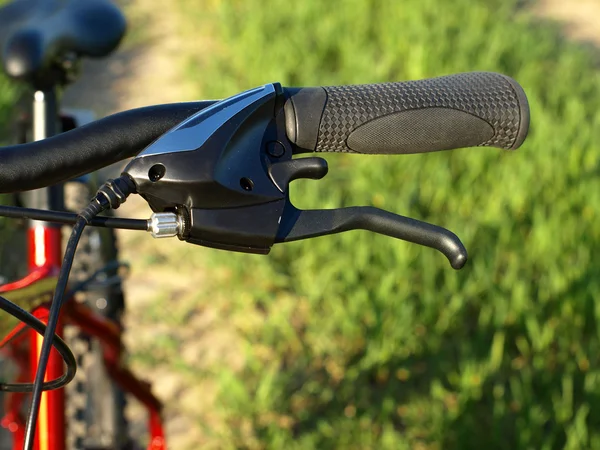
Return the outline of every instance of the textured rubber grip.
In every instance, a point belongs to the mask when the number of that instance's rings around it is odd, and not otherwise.
[[[478,146],[489,146],[512,150],[518,148],[527,137],[530,115],[526,95],[519,84],[508,76],[485,72],[474,72],[416,81],[361,85],[286,89],[287,99],[285,104],[286,130],[287,136],[297,147],[297,151],[346,152],[373,154],[409,154]]]

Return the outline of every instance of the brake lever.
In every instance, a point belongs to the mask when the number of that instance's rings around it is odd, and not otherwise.
[[[467,251],[458,237],[450,231],[441,227],[414,219],[398,215],[378,208],[365,206],[344,208],[328,210],[299,210],[289,202],[284,211],[275,241],[277,243],[294,241],[359,229],[366,230],[436,249],[445,255],[454,269],[461,269],[467,261]]]
[[[436,249],[445,255],[454,269],[461,269],[467,261],[467,251],[458,237],[450,231],[438,226],[407,217],[398,215],[378,208],[365,206],[341,208],[328,210],[299,210],[292,204],[288,196],[274,243],[288,242],[360,229],[370,231]],[[309,157],[283,161],[270,165],[268,171],[273,181],[281,191],[287,193],[288,186],[291,181],[302,178],[322,179],[328,172],[327,162],[323,158]]]

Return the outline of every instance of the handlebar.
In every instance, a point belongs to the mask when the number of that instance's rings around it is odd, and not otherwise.
[[[527,99],[521,86],[511,78],[496,73],[474,72],[416,81],[361,85],[286,89],[287,99],[285,106],[287,136],[301,151],[334,152],[348,152],[368,154],[401,154],[429,152],[475,146],[491,146],[506,149],[517,149],[527,136],[530,117]]]
[[[178,123],[202,109],[214,103],[214,101],[193,102],[169,104],[140,108],[112,115],[68,132],[40,141],[0,148],[0,193],[20,192],[45,187],[99,169],[137,154],[142,149]]]
[[[137,155],[125,168],[119,182],[109,183],[100,192],[114,209],[126,198],[120,187],[144,197],[154,212],[164,214],[154,220],[151,230],[155,236],[176,236],[190,243],[242,252],[268,253],[273,244],[358,229],[365,229],[435,248],[446,255],[454,268],[463,267],[467,257],[466,250],[456,235],[442,228],[373,208],[354,208],[307,211],[297,210],[289,201],[289,184],[299,178],[320,179],[328,173],[327,161],[319,157],[293,158],[293,154],[309,151],[398,154],[429,152],[469,146],[492,146],[507,149],[517,149],[528,135],[529,107],[524,91],[515,80],[500,74],[477,72],[417,81],[351,86],[283,89],[277,82],[238,94],[225,100],[162,105],[123,112],[45,140],[0,149],[0,193],[28,190],[51,185]]]
[[[517,149],[526,138],[530,119],[528,103],[524,92],[517,82],[506,76],[492,73],[476,72],[416,81],[349,86],[283,89],[284,98],[285,133],[293,145],[293,152],[347,152],[369,154],[403,154],[427,152],[472,146],[489,146],[511,149]],[[101,168],[135,155],[173,127],[217,101],[201,101],[145,107],[119,113],[65,133],[40,141],[0,148],[0,193],[17,192],[45,187]]]

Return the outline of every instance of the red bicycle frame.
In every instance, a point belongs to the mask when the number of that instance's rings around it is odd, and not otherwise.
[[[62,335],[63,326],[67,324],[75,326],[88,335],[99,340],[108,374],[123,391],[132,395],[148,409],[150,437],[149,450],[161,450],[166,448],[161,414],[162,404],[151,392],[150,385],[139,380],[121,364],[122,349],[121,328],[118,324],[93,311],[83,304],[67,299],[63,308],[57,334]],[[11,294],[40,299],[40,304],[31,313],[44,322],[48,321],[49,303],[62,262],[62,235],[60,227],[39,221],[30,221],[27,236],[29,274],[22,279],[0,286],[0,293],[11,299]],[[65,431],[65,389],[43,392],[36,431],[35,450],[66,450]],[[4,354],[16,362],[19,372],[17,382],[32,382],[36,373],[43,337],[22,323],[14,328],[0,343],[0,348]],[[4,409],[5,413],[0,421],[1,425],[13,434],[13,450],[19,450],[23,447],[25,426],[22,408],[30,394],[6,393]],[[53,134],[53,124],[46,118],[54,117],[55,105],[54,92],[36,92],[34,104],[34,139],[40,139]],[[64,371],[64,363],[59,353],[53,348],[44,379],[50,380],[60,377]],[[41,198],[42,207],[58,207],[54,201],[58,186],[33,192],[39,202]],[[43,129],[36,127],[36,106],[42,119]]]

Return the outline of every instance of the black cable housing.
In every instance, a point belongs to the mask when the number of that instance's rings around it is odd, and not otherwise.
[[[47,326],[44,335],[32,392],[32,397],[29,411],[27,415],[27,424],[25,432],[24,449],[29,450],[33,450],[37,420],[41,402],[42,386],[50,354],[52,338],[59,320],[60,309],[62,305],[63,298],[67,285],[68,279],[76,248],[87,222],[85,217],[79,217],[74,227],[68,242],[65,253],[50,309]],[[98,212],[101,206],[98,202]]]
[[[45,382],[42,386],[42,390],[47,391],[61,388],[68,384],[74,378],[77,368],[76,360],[70,349],[62,339],[55,333],[52,338],[52,344],[62,357],[67,368],[66,372],[59,378]],[[0,295],[0,308],[27,325],[38,333],[44,335],[46,329],[46,325],[30,313],[24,310]],[[22,393],[32,392],[33,388],[33,383],[0,383],[0,391]]]
[[[4,217],[28,219],[72,225],[76,223],[78,215],[74,213],[58,211],[52,211],[14,206],[0,205],[0,216]],[[123,229],[143,231],[148,231],[148,226],[147,221],[143,219],[132,219],[98,216],[91,219],[89,225],[98,227]]]

